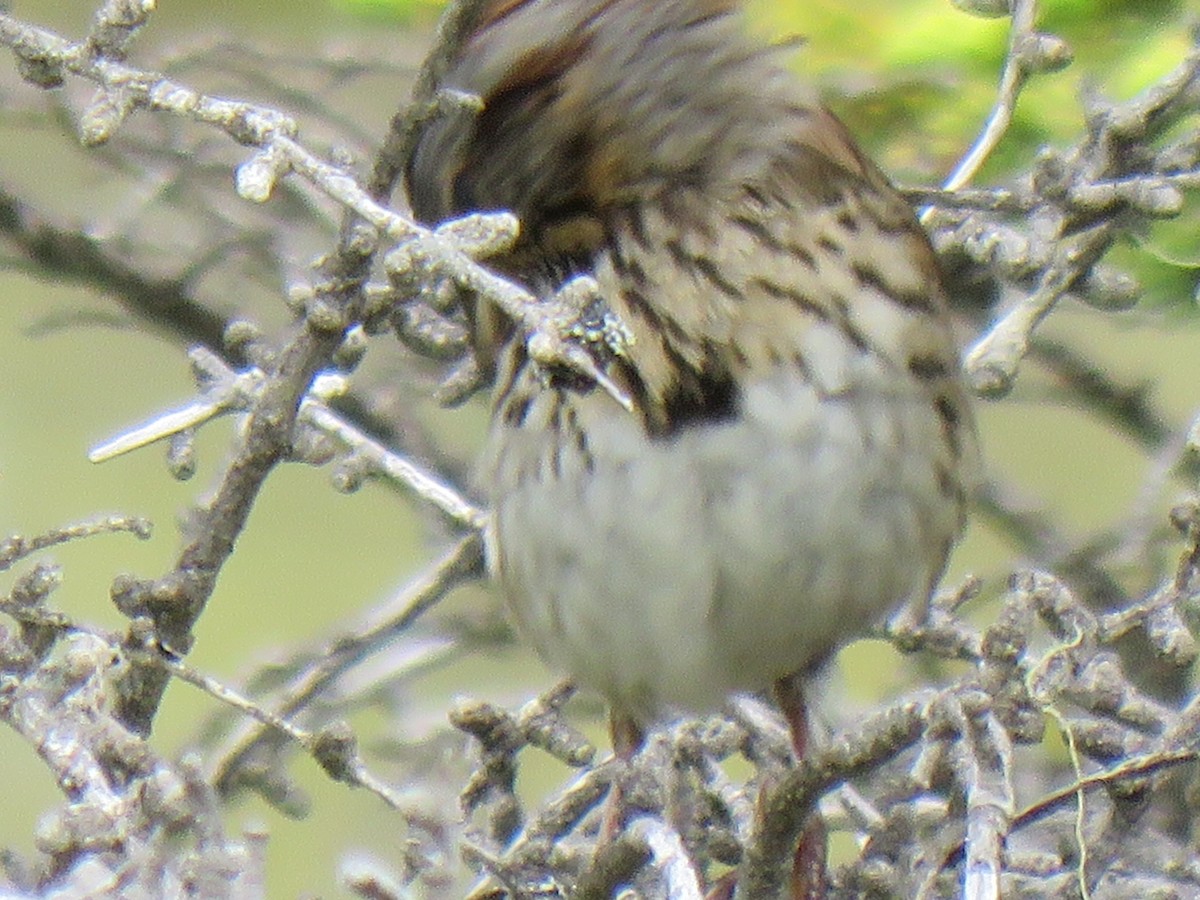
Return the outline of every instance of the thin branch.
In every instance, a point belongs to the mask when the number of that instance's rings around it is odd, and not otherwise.
[[[1058,70],[1071,62],[1070,50],[1057,38],[1036,33],[1036,0],[1013,0],[1012,6],[1009,45],[996,103],[988,122],[975,143],[944,183],[943,190],[953,192],[965,187],[977,173],[1007,132],[1009,127],[1022,89],[1032,73]]]
[[[401,594],[361,627],[350,633],[332,638],[325,653],[290,681],[274,704],[274,715],[281,718],[293,718],[339,678],[364,659],[408,630],[419,617],[458,585],[479,576],[482,562],[480,536],[474,533],[464,538],[425,573],[409,583]],[[264,729],[245,728],[232,738],[227,747],[214,755],[210,769],[212,783],[222,792],[228,790],[245,761],[253,755],[258,744],[268,737]]]

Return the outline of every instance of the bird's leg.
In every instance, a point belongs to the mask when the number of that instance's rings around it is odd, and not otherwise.
[[[610,714],[610,734],[614,755],[627,767],[642,748],[645,741],[645,731],[631,718],[614,710]],[[617,775],[606,799],[598,846],[603,846],[615,838],[623,829],[625,816],[623,782],[626,771],[620,771]]]
[[[826,894],[826,850],[827,838],[823,822],[818,812],[813,812],[803,830],[794,853],[791,880],[791,897],[795,900],[817,900]],[[788,725],[795,757],[798,762],[805,758],[810,736],[807,707],[799,674],[795,674],[779,679],[773,686],[773,695]]]

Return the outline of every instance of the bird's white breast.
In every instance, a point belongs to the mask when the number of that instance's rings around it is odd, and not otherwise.
[[[816,388],[796,371],[782,368],[744,387],[736,417],[685,427],[669,438],[651,439],[637,419],[600,392],[574,398],[575,414],[587,445],[557,438],[550,418],[563,412],[553,389],[537,391],[522,425],[494,425],[489,480],[495,487],[491,559],[523,631],[546,661],[602,693],[621,710],[644,720],[660,716],[669,708],[712,709],[731,691],[762,688],[781,676],[808,668],[905,599],[922,598],[939,575],[947,547],[958,531],[959,509],[939,482],[936,466],[946,452],[940,424],[928,398],[873,355],[847,352],[835,368],[837,384]]]

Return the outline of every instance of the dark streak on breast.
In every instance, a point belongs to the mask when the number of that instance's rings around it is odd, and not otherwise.
[[[946,361],[940,357],[923,355],[914,355],[908,359],[907,367],[909,372],[919,379],[927,381],[937,380],[949,376],[950,368]]]
[[[519,427],[523,425],[529,410],[532,398],[527,395],[517,397],[517,398],[505,404],[502,414],[503,420],[508,426]]]
[[[698,369],[667,344],[665,350],[679,376],[663,396],[663,420],[652,432],[652,438],[669,439],[684,428],[698,425],[711,424],[732,418],[736,413],[739,394],[736,382],[727,372],[707,363]]]
[[[962,448],[958,432],[961,416],[956,404],[948,397],[941,395],[935,399],[935,408],[942,422],[943,429],[943,435],[952,454],[956,459],[961,456]]]

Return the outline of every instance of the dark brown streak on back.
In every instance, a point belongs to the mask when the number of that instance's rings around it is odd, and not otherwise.
[[[784,247],[787,254],[797,259],[807,268],[815,271],[818,267],[815,255],[807,248],[796,242],[790,242]]]
[[[647,275],[643,266],[637,259],[632,259],[627,262],[626,272],[633,284],[640,290],[644,290],[648,283]]]
[[[758,218],[744,215],[733,216],[729,221],[733,225],[741,229],[765,247],[776,252],[785,252],[785,247]]]
[[[806,313],[819,320],[825,322],[832,321],[829,311],[814,300],[793,287],[785,286],[764,277],[756,277],[751,282],[751,286],[757,287],[776,299],[787,301]]]
[[[753,185],[744,185],[745,193],[761,208],[767,208],[770,204],[769,196],[759,188]]]
[[[640,290],[633,287],[626,287],[622,292],[622,296],[632,313],[645,321],[651,330],[655,332],[662,332],[664,324],[662,317]]]
[[[821,235],[817,241],[818,246],[826,252],[832,255],[840,257],[844,254],[844,248],[835,241],[826,235]]]
[[[642,250],[649,250],[652,245],[646,226],[645,218],[642,210],[636,206],[626,206],[621,211],[619,218],[627,231]]]
[[[849,304],[845,297],[835,294],[831,298],[837,314],[836,324],[841,330],[843,334],[858,351],[865,353],[872,350],[870,343],[864,334],[853,323],[850,313]],[[883,358],[884,354],[877,354]]]
[[[702,256],[692,256],[691,261],[693,271],[699,273],[703,278],[728,297],[734,300],[743,300],[744,296],[740,290],[721,274],[719,267],[712,259]]]
[[[923,313],[935,313],[936,309],[930,297],[925,292],[909,289],[896,289],[875,267],[856,262],[851,268],[853,275],[862,286],[873,289],[906,309]]]
[[[699,277],[733,300],[744,300],[742,292],[726,278],[722,275],[716,263],[711,258],[688,253],[677,240],[666,241],[665,247],[677,267],[687,273]]]
[[[846,231],[852,234],[859,232],[859,224],[855,216],[849,210],[843,209],[836,217],[838,224]]]

